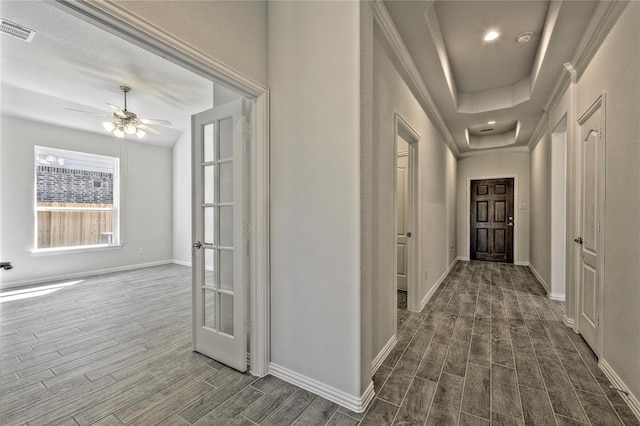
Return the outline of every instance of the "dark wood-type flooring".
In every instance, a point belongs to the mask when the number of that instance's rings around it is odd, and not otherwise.
[[[376,398],[366,413],[358,414],[272,376],[258,378],[242,374],[191,351],[191,308],[190,269],[175,264],[48,284],[0,293],[0,425],[226,425],[342,425],[371,424],[486,425],[491,424],[590,425],[640,424],[597,366],[596,360],[582,339],[561,323],[562,305],[548,300],[528,268],[485,262],[459,262],[421,314],[399,309],[398,344],[375,375]]]

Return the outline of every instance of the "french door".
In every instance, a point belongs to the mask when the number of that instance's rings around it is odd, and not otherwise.
[[[193,344],[194,350],[240,371],[247,371],[247,343],[246,326],[247,314],[248,216],[246,211],[248,206],[246,170],[247,166],[244,107],[241,99],[192,116],[192,135],[193,221],[192,225],[193,241],[192,259],[193,281]]]

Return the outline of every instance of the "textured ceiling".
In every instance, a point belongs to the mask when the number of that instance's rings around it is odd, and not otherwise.
[[[119,86],[126,85],[132,88],[127,98],[128,109],[145,118],[167,119],[173,123],[171,128],[156,126],[163,135],[147,134],[141,142],[170,147],[190,125],[190,116],[213,106],[213,83],[172,63],[81,20],[58,8],[42,1],[2,1],[0,13],[3,18],[35,30],[36,36],[30,44],[5,35],[0,36],[2,95],[2,114],[9,115],[96,132],[104,133],[101,123],[104,119],[100,117],[64,110],[70,108],[96,112],[109,112],[108,102],[123,107],[123,98]]]

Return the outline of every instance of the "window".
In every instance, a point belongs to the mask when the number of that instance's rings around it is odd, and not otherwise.
[[[36,218],[35,231],[35,250],[53,250],[107,246],[119,244],[118,219],[119,158],[35,146],[35,214]]]

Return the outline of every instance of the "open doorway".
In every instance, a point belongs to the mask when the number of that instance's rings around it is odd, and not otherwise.
[[[396,305],[401,315],[398,321],[402,323],[403,314],[406,309],[407,316],[409,311],[418,311],[420,307],[418,291],[417,254],[419,249],[417,204],[414,198],[417,191],[417,143],[420,138],[402,118],[396,114],[395,119],[395,154],[394,161],[395,165],[394,230],[394,273]],[[402,324],[397,324],[396,329]]]

